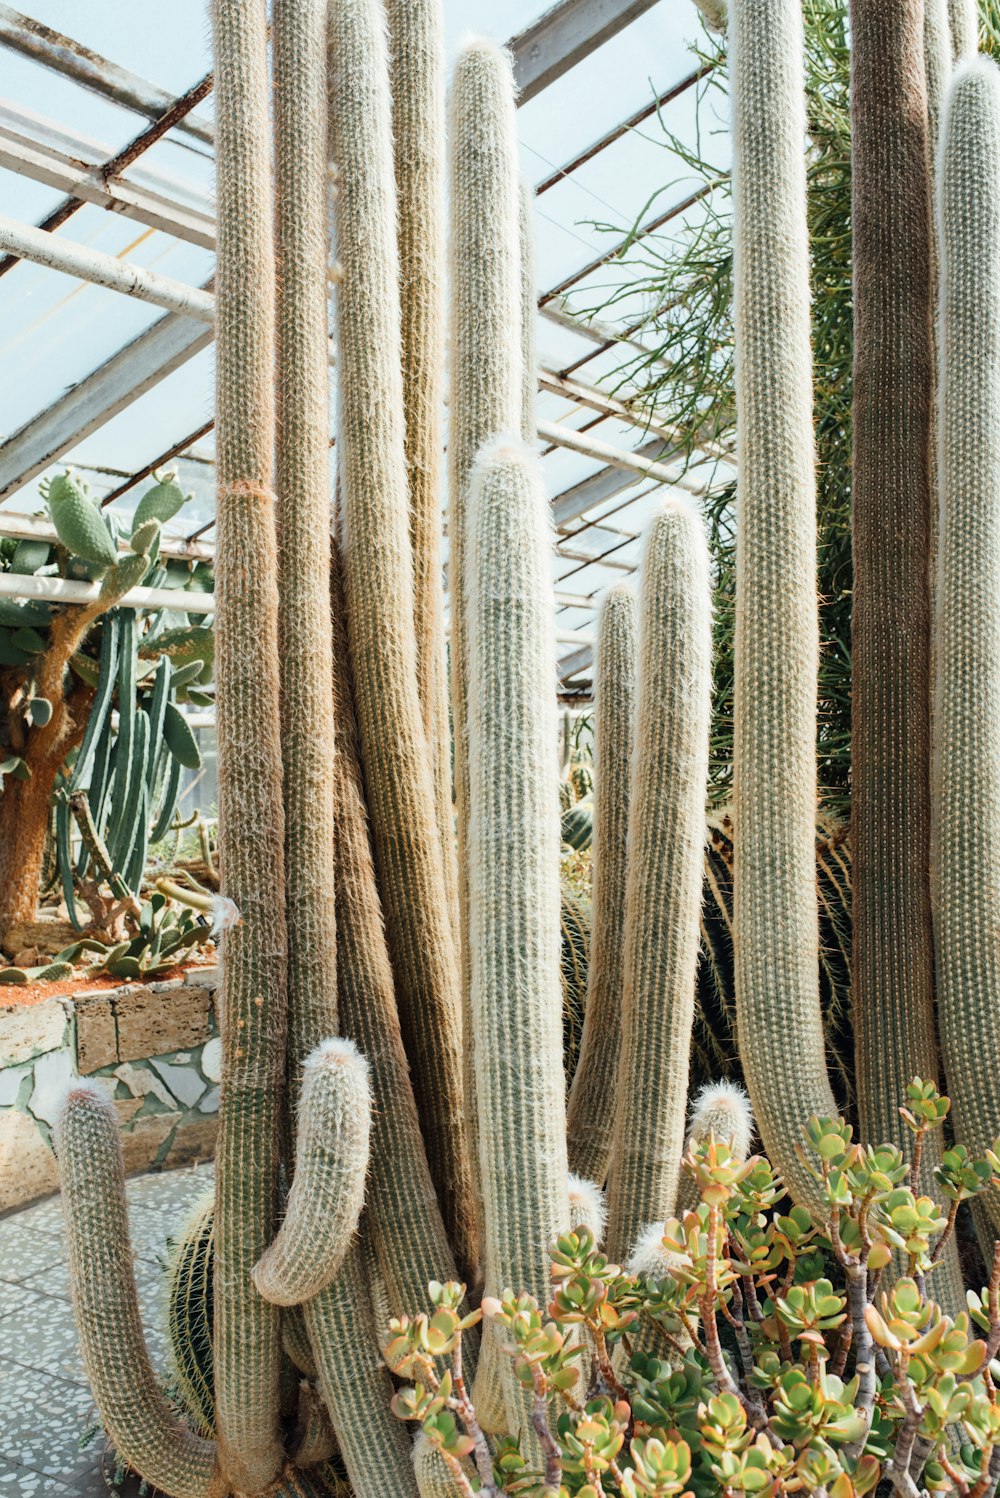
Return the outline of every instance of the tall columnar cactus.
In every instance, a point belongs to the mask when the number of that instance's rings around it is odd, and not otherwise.
[[[937,154],[941,112],[953,65],[952,38],[949,14],[949,0],[924,0],[924,52],[927,87],[930,157],[932,168]],[[932,295],[936,290],[936,274],[932,278]],[[932,466],[931,474],[932,488],[937,474]],[[932,216],[931,229],[933,239],[934,224]]]
[[[432,777],[418,694],[413,602],[412,550],[409,539],[400,342],[400,318],[388,66],[380,0],[334,0],[330,15],[330,146],[339,177],[333,236],[344,274],[335,293],[340,375],[338,410],[344,575],[361,747],[372,818],[375,853],[402,1022],[429,1160],[451,1239],[465,1273],[476,1263],[475,1218],[464,1122],[459,967],[451,928]]]
[[[951,28],[953,51],[956,60],[974,55],[978,50],[979,36],[978,0],[948,0],[948,5]]]
[[[470,812],[468,781],[467,583],[466,579],[468,486],[474,458],[481,445],[501,432],[519,431],[523,419],[522,350],[515,332],[521,325],[522,290],[518,272],[519,224],[518,168],[513,77],[508,57],[492,44],[476,39],[467,44],[457,59],[449,99],[450,209],[449,277],[450,285],[450,379],[448,493],[451,624],[451,694],[454,739],[467,1124],[474,1171],[478,1163],[475,1043],[468,1006],[471,962],[468,927],[468,823]]]
[[[975,1155],[990,1145],[1000,1126],[1000,1077],[997,1017],[1000,1000],[1000,761],[995,726],[1000,707],[1000,625],[996,605],[1000,563],[1000,431],[996,418],[1000,389],[1000,80],[995,64],[982,60],[959,64],[946,104],[939,161],[938,206],[941,276],[939,448],[941,517],[938,584],[935,791],[937,802],[935,861],[938,1015],[943,1056],[959,1139]],[[986,1199],[993,1226],[1000,1225],[996,1193]]]
[[[532,186],[524,177],[519,180],[519,254],[521,301],[521,356],[522,402],[521,434],[524,441],[530,445],[536,441],[537,433],[536,407],[538,386],[536,345],[537,293],[535,280],[534,225],[533,221],[534,195]]]
[[[899,1101],[914,1074],[933,1079],[939,1074],[933,1003],[933,962],[930,890],[930,504],[929,445],[933,387],[931,323],[928,114],[922,0],[855,0],[852,9],[852,154],[855,336],[852,539],[854,564],[852,761],[853,907],[853,1010],[857,1031],[858,1098],[862,1135],[870,1142],[892,1139],[907,1150],[913,1137],[899,1120]]]
[[[449,894],[457,898],[452,805],[450,730],[441,559],[445,304],[445,83],[442,0],[388,0],[386,7],[392,68],[393,134],[398,205],[403,386],[419,692],[431,761]]]
[[[256,1493],[277,1477],[281,1461],[279,1433],[280,1324],[278,1310],[259,1298],[249,1274],[272,1238],[278,1183],[278,1128],[285,1064],[286,996],[282,786],[274,497],[271,487],[273,434],[273,261],[267,120],[266,18],[263,0],[212,0],[216,72],[217,128],[216,409],[217,457],[216,658],[220,860],[224,894],[236,904],[241,921],[225,934],[221,998],[224,1054],[217,1161],[214,1357],[217,1425],[223,1471],[237,1491]]]
[[[277,1305],[299,1305],[332,1282],[357,1232],[364,1200],[371,1127],[371,1100],[367,1064],[351,1040],[331,1037],[315,1048],[302,1062],[302,1090],[299,1106],[294,1173],[280,1230],[252,1273],[254,1282],[263,1298]]]
[[[69,1092],[56,1128],[68,1239],[71,1286],[85,1371],[107,1432],[121,1460],[137,1469],[147,1480],[172,1498],[222,1498],[229,1488],[216,1475],[215,1444],[182,1427],[162,1392],[150,1362],[143,1333],[133,1267],[125,1192],[123,1155],[115,1110],[104,1091],[87,1082],[78,1082]]]
[[[330,528],[327,267],[326,0],[275,0],[273,15],[276,282],[277,286],[276,473],[280,592],[279,631],[280,640],[285,822],[286,918],[295,938],[288,945],[289,1097],[294,1107],[299,1095],[299,1063],[327,1036],[325,1003],[316,1001],[331,981],[330,965],[335,949],[333,795],[333,738],[328,558],[326,545],[316,543]]]
[[[631,585],[622,582],[608,591],[600,607],[595,665],[593,898],[590,954],[580,1055],[568,1100],[567,1119],[569,1162],[573,1172],[603,1182],[608,1170],[614,1133],[622,1006],[628,825],[636,666],[636,605]]]
[[[670,1215],[674,1206],[683,1147],[702,893],[711,701],[711,587],[707,545],[699,516],[687,503],[669,500],[651,522],[642,557],[636,714],[629,811],[622,996],[622,1036],[608,1193],[608,1254],[622,1263],[646,1223]]]
[[[836,1115],[826,1068],[818,985],[818,920],[815,878],[815,726],[818,656],[814,450],[812,427],[809,264],[805,185],[802,15],[798,0],[732,0],[729,23],[733,131],[734,273],[739,528],[738,532],[734,726],[735,861],[734,918],[737,1020],[741,1060],[766,1150],[793,1192],[809,1198],[811,1181],[795,1154],[803,1123],[814,1113]]]
[[[337,985],[341,1023],[370,1063],[373,1100],[368,1226],[393,1315],[411,1314],[425,1302],[428,1281],[458,1278],[428,1167],[401,1034],[370,845],[347,649],[342,580],[336,545],[331,555],[331,604],[334,658],[336,877],[338,918]]]
[[[477,690],[469,705],[469,932],[472,963],[471,997],[477,1077],[480,1173],[484,1199],[486,1288],[492,1295],[517,1286],[544,1301],[550,1277],[545,1246],[569,1225],[559,963],[559,820],[554,626],[548,509],[536,460],[518,439],[500,437],[482,450],[474,469],[470,493],[467,561],[467,671]],[[530,1437],[530,1401],[505,1358],[502,1376],[509,1431]]]

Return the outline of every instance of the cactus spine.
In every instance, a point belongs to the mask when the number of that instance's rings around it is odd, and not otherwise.
[[[351,1041],[332,1037],[321,1043],[303,1062],[294,1173],[282,1224],[276,1237],[254,1269],[253,1280],[263,1298],[277,1305],[297,1305],[319,1292],[333,1279],[356,1233],[363,1205],[369,1154],[371,1106],[367,1064]]]
[[[669,501],[651,523],[643,555],[639,612],[638,680],[629,819],[623,965],[622,1037],[614,1134],[608,1189],[608,1254],[622,1263],[644,1224],[668,1216],[673,1210],[683,1145],[703,877],[711,697],[711,588],[707,547],[699,516],[685,503]]]
[[[1000,768],[994,726],[1000,707],[1000,624],[996,609],[997,580],[1000,575],[1000,440],[996,420],[1000,381],[1000,77],[993,62],[972,60],[958,66],[945,107],[938,178],[939,237],[941,256],[941,335],[939,443],[941,522],[939,554],[936,744],[936,931],[938,963],[938,1012],[943,1056],[960,1141],[975,1155],[991,1145],[1000,1115],[997,1015],[1000,996],[1000,882],[997,877]],[[983,1199],[995,1226],[1000,1220],[995,1192]]]
[[[277,1477],[281,1459],[279,1429],[280,1324],[278,1310],[259,1298],[249,1274],[272,1237],[278,1182],[278,1118],[285,1061],[285,955],[282,781],[280,746],[275,520],[270,486],[273,436],[273,262],[267,121],[266,20],[263,1],[212,0],[218,119],[216,142],[218,221],[216,336],[217,476],[216,659],[222,893],[234,901],[242,920],[226,934],[222,970],[223,1070],[217,1164],[214,1356],[217,1427],[223,1471],[237,1492],[260,1492]]]
[[[628,827],[636,664],[636,611],[634,593],[628,584],[618,584],[606,593],[599,612],[595,676],[594,733],[594,836],[592,926],[581,1051],[568,1100],[567,1122],[570,1169],[583,1176],[603,1182],[611,1157],[621,1029]]]
[[[815,726],[818,656],[814,451],[811,402],[810,301],[805,189],[802,16],[797,0],[732,0],[729,23],[733,123],[734,269],[739,526],[738,534],[734,728],[735,863],[734,917],[737,1023],[744,1073],[767,1152],[794,1194],[810,1198],[810,1179],[794,1153],[803,1125],[813,1112],[832,1117],[836,1110],[826,1070],[818,985],[818,917],[815,887]]]
[[[477,458],[470,491],[467,566],[467,669],[478,690],[469,703],[469,931],[472,962],[471,1001],[478,1086],[480,1172],[484,1203],[487,1293],[494,1294],[518,1285],[543,1302],[549,1281],[546,1245],[569,1225],[559,966],[559,821],[554,627],[548,511],[536,460],[518,439],[500,437]],[[505,1358],[502,1378],[509,1431],[531,1437],[530,1401]]]
[[[316,542],[329,531],[329,431],[327,279],[326,8],[324,0],[275,0],[273,15],[276,281],[277,285],[276,472],[280,594],[279,618],[284,772],[286,919],[295,936],[288,946],[289,1098],[293,1109],[299,1101],[301,1060],[328,1036],[327,1007],[320,997],[330,984],[336,933],[334,908],[333,745],[329,584],[327,547]]]
[[[450,734],[440,539],[441,534],[445,305],[445,104],[442,0],[388,0],[386,7],[392,63],[395,172],[398,202],[403,390],[419,690],[425,731],[432,761],[439,826],[450,896],[457,896],[452,804]]]
[[[469,42],[457,58],[449,100],[450,201],[451,209],[449,278],[451,291],[449,448],[448,467],[451,623],[451,687],[454,748],[467,1124],[474,1171],[478,1168],[475,1038],[469,1008],[471,960],[469,933],[468,763],[467,610],[467,519],[468,487],[474,458],[481,445],[503,431],[518,431],[524,416],[520,344],[511,331],[521,325],[521,288],[518,276],[519,214],[514,92],[509,58],[492,44],[477,40]],[[477,1203],[483,1192],[477,1183]]]
[[[56,1129],[68,1241],[72,1292],[84,1366],[107,1432],[121,1458],[173,1498],[221,1498],[227,1490],[215,1474],[215,1443],[197,1436],[179,1423],[161,1391],[151,1365],[143,1334],[132,1261],[125,1191],[123,1155],[115,1110],[103,1090],[81,1081],[70,1089]]]
[[[449,921],[443,857],[437,829],[434,789],[419,703],[413,625],[412,552],[408,535],[399,319],[399,299],[388,70],[381,6],[374,0],[335,0],[330,13],[330,145],[340,176],[334,219],[336,249],[345,274],[335,293],[341,379],[338,412],[343,514],[342,537],[345,588],[361,747],[373,821],[374,846],[402,1022],[430,1164],[452,1243],[463,1267],[475,1264],[475,1222],[463,1111],[459,969]]]

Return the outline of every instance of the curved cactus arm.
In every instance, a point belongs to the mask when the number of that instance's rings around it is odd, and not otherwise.
[[[601,1182],[606,1177],[612,1149],[621,1030],[628,824],[636,666],[636,606],[631,585],[621,583],[606,592],[599,613],[595,669],[593,889],[590,954],[580,1055],[566,1107],[570,1169]]]
[[[794,1195],[817,1204],[812,1180],[795,1153],[810,1115],[837,1115],[827,1073],[819,994],[815,838],[816,799],[815,730],[818,661],[815,490],[809,307],[810,301],[805,169],[802,16],[799,0],[731,0],[728,31],[733,118],[734,300],[740,525],[737,552],[734,737],[734,945],[738,1039],[745,1076],[767,1154]]]
[[[330,578],[334,673],[336,873],[337,918],[337,992],[342,1029],[354,1039],[370,1065],[373,1100],[368,1225],[393,1315],[414,1314],[426,1304],[428,1281],[459,1278],[427,1162],[400,1026],[371,849],[360,761],[347,642],[339,551],[332,544]],[[465,1349],[469,1355],[474,1341],[469,1336]]]
[[[945,108],[939,164],[938,207],[941,255],[941,367],[939,444],[941,517],[939,556],[935,779],[938,1021],[958,1140],[978,1156],[1000,1132],[1000,1077],[997,1020],[1000,1003],[1000,763],[995,726],[1000,714],[1000,625],[995,602],[1000,573],[1000,435],[995,418],[1000,392],[1000,76],[994,63],[983,59],[958,65]],[[1000,1218],[997,1192],[984,1199],[995,1230]]]
[[[279,1305],[298,1305],[332,1281],[356,1232],[363,1205],[369,1153],[371,1102],[367,1064],[351,1040],[332,1038],[321,1043],[303,1062],[294,1172],[283,1222],[275,1239],[253,1270],[253,1280],[264,1299]]]
[[[608,1253],[621,1263],[644,1223],[669,1215],[674,1207],[683,1143],[702,893],[711,701],[711,585],[707,545],[698,513],[686,503],[670,501],[652,521],[645,543],[641,570],[635,747],[633,752],[623,969],[622,1035],[615,1134],[608,1184]]]
[[[441,556],[441,515],[445,350],[445,72],[443,0],[388,0],[386,9],[392,69],[393,144],[398,207],[403,388],[419,695],[432,763],[437,811],[450,902],[454,914],[457,897],[452,801],[451,753]]]
[[[454,743],[466,1119],[474,1177],[479,1160],[475,1041],[469,1002],[471,959],[469,941],[468,756],[467,521],[470,472],[479,447],[499,433],[519,431],[523,417],[522,349],[512,331],[522,325],[522,290],[518,270],[519,241],[518,157],[513,77],[509,57],[491,43],[476,39],[467,43],[457,58],[449,97],[450,223],[449,251],[450,319],[450,388],[448,462],[449,590],[451,605],[451,691]],[[475,1180],[476,1206],[482,1218],[482,1186]]]
[[[344,277],[334,287],[340,381],[338,452],[342,500],[342,554],[360,742],[372,821],[373,841],[402,1023],[430,1165],[450,1237],[464,1273],[476,1263],[475,1220],[464,1119],[459,968],[451,925],[431,770],[418,695],[403,419],[399,301],[388,65],[381,0],[333,0],[330,15],[330,148],[338,175],[333,234]]]
[[[862,1139],[869,1143],[892,1141],[909,1155],[914,1137],[898,1117],[907,1084],[916,1076],[941,1080],[934,1012],[930,868],[930,521],[929,449],[933,395],[930,199],[923,5],[912,0],[863,0],[852,7],[852,203],[855,328],[852,531],[854,564],[852,730],[852,819],[853,895],[852,1012],[856,1028],[857,1095]],[[928,1190],[943,1146],[940,1130],[933,1135],[917,1190]]]
[[[192,1433],[178,1421],[161,1391],[150,1362],[142,1328],[131,1254],[122,1150],[115,1111],[105,1092],[87,1081],[72,1082],[56,1123],[55,1136],[68,1240],[72,1297],[84,1364],[100,1417],[120,1459],[170,1498],[223,1498],[229,1487],[217,1476],[215,1444]]]
[[[979,31],[978,0],[948,0],[948,4],[953,54],[956,61],[973,56],[977,53],[979,45]]]
[[[380,1354],[361,1247],[354,1242],[332,1283],[304,1304],[304,1315],[317,1366],[320,1392],[331,1417],[353,1490],[367,1498],[419,1498],[412,1466],[409,1432],[390,1408],[393,1391],[392,1379]]]
[[[286,920],[294,936],[288,947],[289,1100],[294,1111],[300,1097],[302,1060],[331,1033],[321,995],[330,984],[335,950],[333,792],[333,720],[330,688],[331,656],[327,551],[322,541],[330,525],[327,259],[326,0],[275,0],[273,13],[276,306],[276,467],[279,608],[285,824]]]
[[[242,919],[225,933],[222,957],[221,1010],[224,1055],[217,1152],[214,1359],[217,1428],[223,1469],[237,1492],[259,1493],[278,1477],[282,1461],[279,1421],[281,1349],[280,1313],[257,1294],[250,1272],[272,1239],[278,1194],[279,1126],[286,1053],[286,935],[284,905],[283,822],[274,499],[270,488],[273,447],[273,263],[266,54],[267,22],[263,0],[211,0],[218,118],[216,145],[218,222],[216,331],[217,447],[216,661],[220,860],[223,896],[233,901]]]
[[[467,559],[469,671],[478,688],[469,705],[469,860],[471,996],[477,1074],[480,1168],[484,1199],[486,1286],[491,1295],[516,1285],[544,1303],[549,1283],[548,1243],[569,1225],[562,1052],[559,923],[559,816],[556,707],[552,690],[555,662],[548,507],[536,458],[518,438],[500,438],[483,448],[472,475]],[[529,1400],[508,1363],[502,1376],[510,1430],[532,1440]]]

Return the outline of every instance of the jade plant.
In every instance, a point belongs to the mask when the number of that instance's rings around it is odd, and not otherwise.
[[[650,1231],[659,1241],[659,1264],[624,1269],[603,1253],[592,1229],[580,1224],[549,1244],[549,1285],[543,1298],[510,1290],[464,1313],[462,1285],[432,1283],[429,1310],[393,1320],[385,1357],[405,1385],[393,1398],[396,1414],[422,1431],[416,1461],[421,1495],[538,1494],[548,1498],[673,1498],[744,1493],[865,1495],[882,1484],[911,1498],[924,1491],[992,1496],[1000,1478],[1000,1406],[994,1381],[1000,1349],[1000,1243],[993,1254],[989,1283],[953,1318],[936,1303],[934,1289],[959,1202],[975,1198],[993,1182],[1000,1159],[946,1148],[935,1171],[936,1199],[913,1191],[911,1167],[895,1145],[863,1146],[843,1119],[812,1117],[804,1130],[802,1160],[816,1182],[817,1212],[790,1203],[770,1163],[709,1130],[683,1158],[695,1204]],[[539,1452],[533,1459],[508,1438],[487,1436],[465,1378],[463,1345],[481,1318],[493,1329],[531,1408]],[[947,1114],[949,1101],[916,1077],[900,1111],[911,1135],[915,1165]],[[649,1330],[660,1340],[658,1356],[640,1349]],[[898,1275],[886,1274],[894,1254],[902,1260]]]
[[[182,766],[197,767],[201,754],[178,703],[211,703],[212,636],[205,624],[192,625],[184,610],[183,591],[211,588],[210,569],[160,557],[162,528],[188,500],[172,473],[160,474],[141,497],[126,535],[113,511],[102,509],[83,478],[69,469],[42,486],[54,538],[4,542],[4,571],[30,577],[94,582],[97,595],[88,603],[53,604],[34,598],[0,600],[0,680],[2,687],[3,774],[0,778],[0,862],[5,870],[0,908],[0,935],[34,918],[53,802],[58,872],[71,921],[81,927],[88,923],[75,904],[83,879],[99,884],[112,878],[137,895],[150,843],[165,835],[175,813]],[[120,606],[120,599],[139,584],[177,591],[177,609]],[[74,824],[81,835],[78,847],[70,846]]]

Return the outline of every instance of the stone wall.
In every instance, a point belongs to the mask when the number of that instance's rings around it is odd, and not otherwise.
[[[215,1149],[221,1053],[214,1011],[217,970],[203,967],[172,981],[46,999],[34,1005],[5,1005],[0,988],[0,1213],[57,1190],[57,1174],[50,1133],[58,1104],[72,1075],[86,1076],[106,1087],[119,1115],[128,1173],[210,1159]]]

